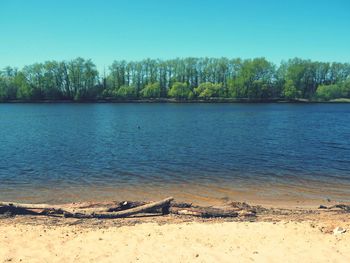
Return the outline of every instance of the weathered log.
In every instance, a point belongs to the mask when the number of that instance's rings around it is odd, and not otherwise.
[[[319,208],[320,209],[329,209],[329,210],[337,208],[345,211],[346,212],[350,212],[350,205],[342,204],[335,204],[337,205],[328,206],[328,207],[324,205],[320,205]]]
[[[172,206],[171,204],[172,207],[183,208],[188,208],[193,207],[193,204],[192,203],[180,202],[172,202]]]
[[[12,214],[23,215],[29,214],[32,215],[42,215],[59,214],[63,214],[65,211],[61,208],[60,207],[46,204],[29,204],[10,202],[0,202],[0,214],[2,214],[6,212],[7,211]]]
[[[85,204],[64,204],[60,205],[40,204],[33,204],[10,202],[4,202],[0,201],[0,208],[7,209],[22,211],[28,210],[27,214],[34,210],[41,210],[41,212],[36,212],[36,214],[57,214],[70,213],[74,213],[74,211],[81,211],[85,213],[89,212],[106,212],[119,211],[145,204],[145,202],[135,202],[125,201],[117,203],[99,204],[100,203],[87,205]],[[21,211],[20,214],[24,214]],[[98,207],[95,206],[98,205]]]
[[[109,218],[109,214],[103,214],[99,215],[95,213],[122,211],[127,210],[131,208],[137,208],[136,211],[141,208],[139,207],[145,205],[147,212],[159,212],[160,208],[163,214],[169,213],[169,205],[163,204],[169,199],[164,199],[166,200],[160,201],[160,205],[158,205],[158,202],[151,204],[146,204],[145,202],[141,202],[125,201],[117,203],[111,204],[106,204],[113,207],[93,207],[89,205],[75,206],[72,207],[72,204],[59,205],[39,204],[32,204],[9,202],[0,202],[0,213],[4,213],[9,211],[13,214],[31,214],[42,215],[63,214],[68,217],[73,215],[79,217],[84,217],[89,218],[96,217],[105,218]],[[123,212],[116,216],[122,217]],[[115,213],[110,217],[113,218]],[[41,210],[39,212],[36,210]]]
[[[55,213],[62,214],[66,209],[70,210],[79,209],[89,210],[106,211],[106,208],[81,208],[78,206],[75,207],[70,204],[57,205],[43,204],[28,204],[24,203],[8,202],[4,202],[0,201],[0,207],[9,207],[15,209],[37,210],[41,210],[43,214],[48,213]]]
[[[192,207],[184,209],[182,208],[180,209],[171,207],[173,208],[170,209],[170,213],[181,215],[195,216],[198,217],[207,218],[228,217],[235,217],[239,216],[237,211],[222,209],[209,207]]]
[[[104,213],[93,213],[89,214],[85,213],[65,213],[64,215],[65,217],[74,218],[98,218],[103,219],[124,218],[136,214],[149,212],[150,210],[159,209],[161,208],[163,213],[165,213],[170,210],[169,209],[170,203],[173,199],[173,197],[170,197],[163,200],[156,202],[154,202],[140,206],[129,209],[116,212]]]
[[[170,197],[160,201],[151,203],[127,201],[119,202],[100,203],[90,204],[68,204],[60,205],[38,204],[28,204],[8,202],[0,202],[0,214],[8,213],[15,214],[50,215],[64,215],[65,217],[76,218],[98,218],[102,219],[115,218],[122,218],[141,213],[153,213],[172,214],[201,217],[206,218],[248,216],[255,216],[256,212],[252,207],[245,205],[237,204],[226,207],[204,207],[194,206],[189,203],[175,203],[170,204],[173,199],[174,198]]]
[[[19,207],[13,206],[0,206],[0,215],[12,216],[17,215],[40,215],[40,213],[34,211]]]
[[[107,208],[106,212],[114,212],[121,211],[129,209],[140,206],[147,204],[145,203],[147,202],[123,201],[121,202],[120,202],[116,205],[113,206],[109,208]]]
[[[43,204],[28,204],[22,203],[8,202],[4,202],[0,201],[0,206],[9,207],[21,208],[26,209],[57,209],[59,208],[55,205]]]
[[[350,205],[340,204],[336,205],[335,205],[332,207],[330,208],[334,208],[333,207],[341,209],[347,212],[350,212]]]

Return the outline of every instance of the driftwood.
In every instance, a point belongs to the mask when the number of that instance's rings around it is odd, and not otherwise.
[[[140,206],[146,204],[146,202],[140,202],[128,201],[108,203],[71,204],[56,205],[44,204],[31,204],[11,202],[4,202],[0,201],[0,215],[7,211],[11,212],[11,211],[15,214],[45,214],[43,215],[52,214],[66,214],[73,213],[78,210],[82,211],[85,213],[91,211],[91,213],[104,212],[111,212],[120,211]],[[152,212],[157,212],[155,208],[154,211],[149,210]]]
[[[170,209],[170,213],[179,215],[194,216],[204,218],[216,218],[218,217],[222,218],[245,217],[256,217],[257,213],[261,213],[267,210],[260,206],[250,206],[249,204],[242,202],[228,202],[223,205],[225,206],[215,207],[206,207],[194,206],[188,203],[173,203]]]
[[[329,209],[329,210],[337,208],[345,211],[346,212],[350,212],[350,205],[341,204],[338,204],[330,206],[329,207],[322,205],[319,206],[319,209]]]
[[[170,212],[174,214],[183,215],[193,216],[205,218],[227,217],[235,217],[239,216],[237,211],[223,209],[208,207],[192,207],[190,208],[171,208]]]
[[[130,201],[122,201],[111,207],[106,210],[106,212],[113,212],[122,211],[124,210],[133,208],[147,204],[146,202]]]
[[[23,214],[40,215],[45,214],[43,215],[56,214],[63,214],[64,210],[56,206],[45,204],[29,204],[10,202],[0,202],[0,214],[8,213],[9,214]],[[40,210],[39,212],[36,210]]]
[[[170,202],[174,199],[170,197],[160,201],[142,205],[138,206],[141,203],[135,202],[121,202],[116,206],[111,207],[107,208],[100,207],[96,208],[90,207],[75,207],[75,209],[69,209],[62,206],[43,204],[28,204],[8,202],[0,202],[0,214],[10,213],[11,214],[20,214],[43,215],[58,215],[58,214],[66,216],[64,217],[83,218],[123,218],[140,213],[151,212],[156,212],[161,209],[162,214],[168,214],[169,210]],[[82,212],[74,212],[79,209]],[[89,213],[85,211],[93,211]],[[38,212],[35,210],[41,210]]]
[[[22,214],[56,216],[63,216],[69,218],[78,218],[82,219],[95,218],[105,219],[124,218],[142,213],[163,214],[172,214],[180,216],[192,216],[204,218],[231,217],[229,218],[237,217],[256,216],[257,210],[245,203],[228,203],[224,206],[216,207],[205,207],[195,206],[190,203],[182,203],[172,202],[174,198],[170,197],[160,201],[148,203],[144,202],[136,202],[130,201],[102,203],[87,203],[59,205],[37,204],[27,204],[7,202],[0,202],[0,214],[6,214],[13,215]]]
[[[173,199],[173,197],[170,197],[163,200],[156,202],[154,202],[140,206],[116,212],[104,213],[93,213],[89,214],[83,213],[65,213],[64,215],[65,217],[82,218],[98,218],[103,219],[122,218],[129,217],[129,216],[141,213],[149,212],[151,210],[162,208],[162,214],[167,214],[169,213],[169,209],[170,203]]]
[[[9,206],[18,208],[31,209],[53,209],[58,206],[46,204],[26,204],[22,203],[8,202],[0,202],[0,206],[5,206],[3,207]]]

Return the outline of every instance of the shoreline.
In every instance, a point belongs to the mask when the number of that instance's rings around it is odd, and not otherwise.
[[[314,182],[313,184],[301,185],[290,184],[282,185],[248,184],[244,185],[240,184],[232,185],[220,183],[216,184],[202,184],[198,183],[188,184],[184,184],[150,185],[144,184],[138,185],[108,186],[101,185],[87,186],[71,186],[64,187],[54,186],[50,187],[11,189],[1,189],[0,201],[31,203],[40,203],[59,204],[83,202],[129,201],[131,200],[146,201],[152,201],[161,199],[167,196],[173,196],[177,201],[191,203],[203,206],[217,205],[227,201],[231,201],[246,202],[250,204],[272,207],[297,208],[295,207],[316,208],[320,205],[343,203],[350,204],[350,194],[347,184],[332,183],[324,184]]]
[[[348,254],[350,247],[350,213],[342,210],[309,209],[281,209],[275,208],[259,212],[256,217],[249,216],[234,218],[216,218],[208,219],[189,216],[167,215],[162,216],[148,215],[116,219],[82,219],[24,215],[13,217],[0,217],[0,262],[86,262],[91,261],[102,262],[133,262],[232,262],[232,257],[242,262],[279,262],[283,261],[290,262],[348,262],[350,258]],[[339,226],[342,231],[333,233]]]
[[[234,199],[222,198],[208,198],[204,197],[200,199],[199,198],[195,199],[181,198],[176,197],[175,200],[182,203],[190,203],[197,206],[211,207],[212,206],[219,206],[227,202],[234,202],[247,203],[253,206],[260,206],[265,208],[290,209],[290,210],[297,209],[317,209],[321,206],[331,206],[339,204],[343,204],[350,205],[350,201],[334,200],[326,198],[322,199],[308,199],[294,198],[289,200],[285,199],[282,200],[277,198],[273,199],[264,198],[264,199],[253,198],[243,197],[238,197]],[[92,199],[87,198],[85,199],[79,199],[67,202],[63,200],[59,202],[54,202],[52,201],[48,202],[37,200],[34,201],[26,199],[10,199],[6,198],[0,199],[0,202],[6,202],[38,204],[42,203],[46,203],[52,205],[64,205],[87,204],[103,203],[118,202],[132,202],[136,200],[138,202],[151,202],[160,199],[166,195],[160,195],[155,198],[146,198],[142,199],[128,198],[122,198],[117,199],[113,198],[103,199],[102,198]]]
[[[254,99],[242,98],[238,99],[230,98],[221,98],[199,99],[178,99],[168,98],[146,99],[115,99],[107,98],[105,99],[93,99],[71,100],[10,100],[0,101],[0,104],[33,104],[37,103],[48,104],[60,104],[71,103],[75,104],[96,103],[110,103],[114,104],[123,103],[136,103],[134,104],[143,103],[163,103],[186,104],[191,104],[189,103],[200,104],[215,104],[219,103],[246,104],[256,103],[267,104],[271,103],[304,104],[326,104],[330,103],[332,104],[336,103],[337,104],[350,103],[350,99],[345,98],[341,98],[327,101],[316,100],[298,99]]]

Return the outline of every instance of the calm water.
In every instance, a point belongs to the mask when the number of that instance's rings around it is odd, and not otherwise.
[[[0,104],[0,200],[48,202],[141,197],[150,198],[172,194],[185,199],[195,198],[202,199],[249,196],[260,198],[333,198],[339,200],[350,200],[350,104]]]

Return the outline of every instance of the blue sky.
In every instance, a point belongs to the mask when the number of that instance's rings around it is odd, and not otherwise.
[[[146,58],[168,58],[194,56],[254,58],[263,56],[277,64],[283,59],[296,57],[309,58],[314,60],[350,62],[350,0],[284,0],[249,0],[139,0],[118,0],[112,1],[104,0],[0,0],[0,68],[8,65],[21,67],[24,65],[53,59],[58,60],[68,60],[79,56],[92,59],[100,68],[110,65],[114,59],[136,60]]]

